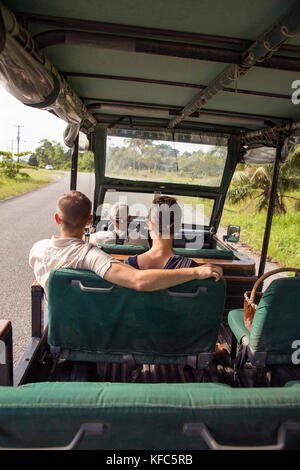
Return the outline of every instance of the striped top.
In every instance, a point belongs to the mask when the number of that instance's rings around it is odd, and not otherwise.
[[[173,254],[168,260],[166,264],[163,269],[173,269],[186,268],[195,267],[199,265],[193,260],[189,258],[179,255]],[[140,269],[138,265],[137,259],[137,255],[136,255],[128,257],[125,261],[124,259],[124,263],[129,265],[137,269]]]

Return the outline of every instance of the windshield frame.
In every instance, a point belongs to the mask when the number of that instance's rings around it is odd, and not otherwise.
[[[127,180],[119,178],[113,178],[105,176],[106,154],[106,139],[108,130],[104,128],[96,128],[93,148],[95,163],[95,189],[93,215],[93,221],[94,225],[97,218],[96,213],[97,207],[103,203],[105,191],[108,189],[113,189],[121,191],[150,192],[163,192],[168,194],[199,197],[205,198],[214,199],[215,201],[209,227],[212,233],[216,233],[219,225],[225,201],[226,194],[237,164],[242,158],[242,140],[240,135],[234,135],[227,139],[227,150],[226,161],[221,183],[219,187],[206,186],[177,183],[161,183],[149,181]]]

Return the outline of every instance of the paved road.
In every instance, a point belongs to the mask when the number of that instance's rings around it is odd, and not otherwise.
[[[48,238],[53,234],[58,234],[58,229],[53,216],[57,199],[60,195],[69,190],[70,178],[69,173],[64,173],[60,180],[49,185],[21,196],[0,202],[0,214],[2,239],[0,247],[0,319],[8,319],[12,321],[13,329],[14,353],[14,363],[18,361],[31,336],[31,325],[30,310],[31,304],[30,287],[34,279],[33,272],[28,263],[28,256],[30,249],[35,242],[41,239]],[[93,198],[94,182],[93,175],[81,173],[78,176],[78,189],[85,193],[88,197]]]

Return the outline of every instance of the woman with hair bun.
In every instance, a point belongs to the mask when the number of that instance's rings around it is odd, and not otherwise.
[[[148,213],[148,225],[149,233],[152,243],[150,250],[140,255],[131,256],[125,260],[125,263],[137,269],[175,269],[199,266],[194,260],[174,253],[173,248],[173,240],[176,233],[180,231],[181,227],[181,209],[177,201],[174,197],[166,196],[159,196],[154,199]]]

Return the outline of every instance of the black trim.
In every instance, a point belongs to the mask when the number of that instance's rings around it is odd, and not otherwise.
[[[26,104],[26,106],[39,109],[45,108],[52,105],[56,100],[59,94],[60,90],[60,85],[59,81],[56,76],[53,73],[52,75],[54,82],[54,88],[50,95],[42,102],[40,103],[30,104]]]
[[[190,43],[175,42],[156,40],[125,36],[121,36],[99,33],[83,31],[63,30],[50,30],[34,35],[34,39],[39,49],[42,49],[53,46],[67,45],[84,46],[147,54],[151,54],[189,59],[200,60],[239,65],[242,61],[243,51],[234,50],[217,47],[197,45]],[[300,71],[300,60],[295,57],[291,57],[275,55],[266,59],[263,63],[257,62],[254,66],[287,71]]]
[[[4,351],[5,361],[3,365],[0,361],[0,386],[9,386],[13,385],[13,354],[12,331],[12,327],[10,321],[0,339],[1,343],[1,348],[0,353],[3,354],[2,347],[4,346]]]
[[[6,42],[6,32],[4,24],[4,21],[2,16],[1,9],[0,10],[0,53],[4,50]]]
[[[216,35],[204,34],[192,32],[136,26],[80,19],[76,18],[58,17],[31,13],[27,12],[16,12],[15,15],[21,18],[28,23],[39,24],[43,24],[55,27],[63,27],[81,29],[87,31],[91,31],[103,33],[122,35],[122,34],[134,37],[139,37],[155,39],[161,39],[164,37],[170,40],[185,41],[201,44],[202,43],[222,47],[226,44],[229,48],[233,48],[243,50],[251,45],[254,42],[248,39],[238,38]],[[288,44],[281,47],[283,52],[300,53],[300,46]]]

